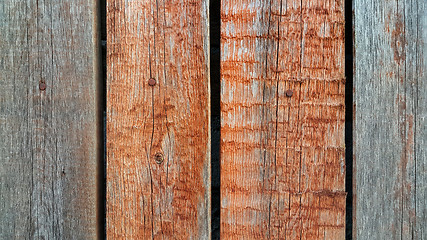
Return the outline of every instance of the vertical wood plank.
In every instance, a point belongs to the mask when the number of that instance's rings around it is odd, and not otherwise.
[[[418,1],[416,6],[417,12],[417,20],[415,21],[417,32],[415,57],[416,67],[412,81],[416,81],[417,88],[415,90],[416,98],[415,102],[416,108],[416,119],[414,133],[414,137],[415,173],[416,177],[415,182],[415,190],[416,194],[415,198],[416,218],[414,239],[427,239],[427,228],[425,223],[427,223],[427,13],[427,1]]]
[[[107,239],[210,239],[210,135],[209,54],[208,1],[171,0],[143,1],[107,0],[107,7],[107,136]],[[151,77],[157,82],[154,86],[148,85]]]
[[[426,151],[427,147],[427,101],[426,97],[427,89],[427,16],[427,5],[426,1],[402,0],[387,1],[383,0],[377,1],[356,0],[354,4],[354,33],[355,58],[354,73],[354,99],[355,103],[354,134],[354,231],[354,239],[427,239],[426,165],[427,161]]]
[[[221,237],[225,239],[345,239],[345,195],[344,96],[345,85],[344,68],[344,4],[342,0],[310,1],[223,0],[221,14],[221,166]]]
[[[0,239],[96,239],[98,235],[97,216],[97,175],[99,157],[98,92],[99,71],[98,54],[97,3],[93,1],[74,0],[70,1],[44,0],[3,0],[0,4],[0,157]]]

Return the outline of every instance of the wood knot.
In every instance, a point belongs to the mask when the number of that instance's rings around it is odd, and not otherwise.
[[[163,154],[161,153],[156,153],[155,156],[155,161],[157,164],[161,164],[164,160]]]

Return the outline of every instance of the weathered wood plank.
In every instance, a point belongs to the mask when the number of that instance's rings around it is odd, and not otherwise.
[[[345,200],[344,93],[345,89],[344,66],[344,5],[342,0],[320,1],[306,1],[222,0],[221,45],[221,206],[221,238],[229,239],[344,239],[345,229]]]
[[[415,193],[416,191],[415,201],[416,217],[414,239],[427,239],[427,164],[427,13],[427,1],[418,1],[415,9],[417,9],[416,32],[415,59],[416,65],[415,72],[412,72],[414,79],[416,79],[416,91],[415,89],[416,98],[415,102],[416,108],[416,119],[414,133],[414,137],[415,173],[416,177],[415,184]],[[414,47],[412,44],[412,50]]]
[[[108,67],[107,80],[107,238],[112,239],[208,239],[210,235],[210,138],[209,55],[208,1],[171,0],[143,1],[107,0],[107,63]],[[148,84],[150,78],[155,79],[156,85],[152,86]]]
[[[355,104],[354,131],[354,228],[353,233],[355,239],[427,239],[427,209],[426,172],[427,126],[426,122],[427,106],[426,94],[427,90],[427,43],[427,1],[399,0],[391,1],[381,0],[377,1],[355,0],[354,7],[354,33],[355,58],[354,73],[354,100]]]
[[[99,134],[97,96],[97,84],[99,79],[98,56],[97,1],[15,0],[5,0],[0,3],[0,104],[0,239],[96,239],[98,234],[97,217],[97,169],[99,158]]]

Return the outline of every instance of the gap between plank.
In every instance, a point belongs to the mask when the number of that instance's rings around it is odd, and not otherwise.
[[[352,212],[353,206],[353,167],[353,129],[352,125],[353,121],[353,4],[352,0],[345,0],[345,71],[346,80],[345,87],[345,106],[346,104],[345,113],[345,133],[346,179],[345,189],[347,194],[346,203],[346,240],[352,240],[352,228],[353,216]]]

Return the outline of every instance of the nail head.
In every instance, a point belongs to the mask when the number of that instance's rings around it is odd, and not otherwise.
[[[46,84],[44,82],[40,82],[39,85],[39,89],[43,91],[46,89]]]
[[[156,84],[156,80],[154,78],[150,78],[148,81],[148,84],[151,86],[155,86]]]
[[[293,91],[291,90],[287,90],[286,92],[286,96],[289,97],[291,97],[293,95]]]

